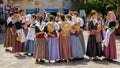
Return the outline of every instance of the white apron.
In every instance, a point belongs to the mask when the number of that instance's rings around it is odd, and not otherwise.
[[[19,37],[21,34],[21,43],[25,42],[25,35],[23,29],[18,29],[20,30],[16,30],[16,31]]]
[[[34,40],[35,36],[35,29],[33,28],[28,28],[28,33],[26,39],[29,40]]]

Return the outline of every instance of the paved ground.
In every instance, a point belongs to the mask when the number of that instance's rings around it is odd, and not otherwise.
[[[118,60],[117,58],[116,62],[112,62],[100,61],[90,61],[89,62],[88,57],[85,56],[86,59],[85,59],[81,61],[72,62],[66,63],[52,63],[54,64],[50,63],[52,64],[47,63],[43,64],[37,64],[35,63],[35,59],[34,59],[31,57],[22,57],[18,58],[14,57],[14,54],[6,52],[5,51],[3,47],[3,44],[4,34],[0,34],[0,68],[120,68],[120,36],[115,37],[117,38],[116,43],[117,41],[117,50]],[[86,41],[88,36],[87,32],[84,32],[85,39]]]

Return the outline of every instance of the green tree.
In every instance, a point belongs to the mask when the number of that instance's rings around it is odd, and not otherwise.
[[[97,10],[98,11],[99,11],[104,14],[108,12],[110,10],[114,10],[118,18],[119,17],[120,19],[120,0],[87,0],[87,3],[85,4],[80,4],[80,9],[85,9],[87,12],[88,13],[93,9]]]

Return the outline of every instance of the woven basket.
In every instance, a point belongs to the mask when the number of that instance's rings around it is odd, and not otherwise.
[[[55,26],[53,24],[49,23],[47,25],[47,29],[49,33],[53,32],[55,30]]]
[[[74,29],[76,31],[80,31],[80,24],[79,23],[75,23],[72,27],[72,29]]]
[[[18,40],[16,41],[21,41],[22,37],[20,36],[19,35],[16,39]]]
[[[67,22],[62,22],[61,26],[61,30],[64,32],[69,33],[71,28],[70,24]]]

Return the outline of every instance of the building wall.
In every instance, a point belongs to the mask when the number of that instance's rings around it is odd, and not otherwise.
[[[33,0],[8,0],[8,4],[15,5],[15,4],[19,4],[20,6],[20,8],[25,9],[30,9],[34,8],[33,4],[34,6]]]
[[[40,13],[43,13],[44,11],[44,9],[59,9],[59,13],[60,11],[62,14],[62,10],[66,8],[69,9],[71,9],[72,5],[71,7],[72,3],[71,0],[8,0],[8,3],[14,5],[14,4],[18,4],[21,6],[19,7],[25,10],[27,9],[40,8]]]
[[[7,0],[3,0],[3,3],[6,4],[7,4]]]
[[[72,9],[72,1],[70,0],[64,0],[64,8],[68,9]]]
[[[40,12],[43,13],[44,11],[44,9],[59,9],[59,13],[60,11],[62,14],[63,5],[63,1],[65,0],[40,0]]]

